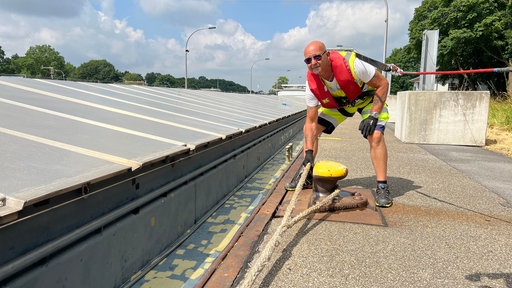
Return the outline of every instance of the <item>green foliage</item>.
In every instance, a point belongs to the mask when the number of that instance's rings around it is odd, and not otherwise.
[[[176,78],[171,75],[154,72],[147,73],[145,77],[139,74],[128,71],[121,73],[110,63],[106,60],[91,60],[76,67],[69,63],[66,63],[64,58],[58,52],[48,45],[37,45],[28,49],[25,56],[21,57],[15,54],[10,58],[5,58],[5,54],[0,45],[0,74],[24,74],[30,77],[37,77],[50,78],[53,71],[54,79],[65,79],[79,81],[86,81],[106,83],[110,83],[124,81],[128,83],[140,83],[145,81],[146,85],[177,88],[184,88],[184,78]],[[189,89],[218,89],[225,92],[248,93],[247,87],[238,84],[234,82],[221,79],[209,79],[204,76],[197,78],[188,78],[187,80]]]
[[[420,7],[416,8],[414,16],[409,25],[409,43],[412,55],[419,60],[421,56],[421,48],[424,30],[439,30],[438,70],[462,70],[505,67],[509,66],[512,60],[512,1],[506,0],[424,0]],[[438,77],[441,81],[451,78],[459,78],[460,89],[476,89],[479,83],[486,84],[494,95],[506,91],[507,79],[503,74],[499,75],[492,73],[444,75]]]
[[[218,89],[225,92],[247,93],[248,89],[244,86],[242,86],[234,82],[221,79],[209,79],[204,76],[200,76],[198,79],[194,78],[187,78],[187,83],[188,89]],[[147,86],[154,86],[176,88],[184,88],[184,78],[176,78],[168,74],[163,75],[163,74],[150,72],[146,74],[145,78]]]
[[[15,72],[14,66],[12,63],[11,59],[5,57],[5,53],[0,45],[0,74],[14,74]]]
[[[512,97],[507,97],[507,98],[491,100],[490,103],[488,119],[488,125],[491,127],[498,127],[507,131],[512,131]]]
[[[16,73],[25,74],[32,77],[41,77],[48,78],[56,74],[56,70],[61,71],[65,69],[65,61],[63,56],[49,45],[37,45],[35,46],[31,46],[26,52],[24,57],[20,57],[14,61],[17,69]]]
[[[174,87],[178,87],[178,83],[176,79],[172,76],[168,74],[162,75],[163,74],[158,74],[154,83],[152,86],[165,87],[170,87],[168,88]]]
[[[158,76],[162,74],[158,73],[150,72],[151,73],[147,73],[145,77],[146,84],[150,86],[157,86],[153,84],[155,83]]]
[[[65,65],[64,70],[65,77],[63,78],[69,77],[70,74],[71,76],[76,69],[76,67],[70,63],[68,61]]]
[[[70,77],[75,80],[86,81],[90,81],[104,83],[108,83],[119,82],[121,79],[121,74],[116,70],[114,66],[106,60],[91,60],[84,63],[77,67]]]
[[[289,79],[287,77],[283,76],[279,76],[279,77],[276,82],[272,87],[275,90],[282,89],[282,85],[284,84],[288,84],[289,83]]]
[[[125,71],[122,77],[124,82],[127,83],[140,82],[144,83],[144,79],[142,75],[136,73],[132,73],[128,71]]]
[[[390,56],[386,58],[386,63],[392,63],[396,65],[405,71],[418,71],[420,67],[420,63],[419,62],[411,51],[413,50],[412,46],[407,45],[402,48],[394,49],[393,50]],[[413,89],[413,83],[410,81],[418,76],[412,75],[407,75],[397,76],[393,75],[391,81],[390,94],[395,94],[400,91],[407,91]]]

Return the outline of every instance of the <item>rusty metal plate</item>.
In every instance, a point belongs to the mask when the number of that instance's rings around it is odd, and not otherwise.
[[[374,225],[387,226],[383,215],[381,212],[380,208],[375,206],[375,199],[371,190],[369,189],[358,187],[344,187],[339,189],[351,193],[355,193],[357,192],[368,199],[368,204],[366,207],[362,208],[349,209],[332,212],[314,213],[308,216],[309,219],[312,219],[341,222],[347,222]],[[304,189],[300,193],[291,216],[293,217],[297,215],[310,207],[310,204],[313,193],[312,189]],[[293,195],[294,191],[290,191],[286,193],[285,197],[277,211],[275,217],[283,217]]]

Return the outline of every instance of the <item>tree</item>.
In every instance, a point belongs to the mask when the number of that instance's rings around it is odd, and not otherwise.
[[[157,77],[161,75],[162,74],[158,73],[150,72],[151,73],[147,73],[145,77],[146,84],[149,86],[154,86],[154,84],[156,81]]]
[[[168,74],[164,75],[160,74],[158,74],[155,81],[154,82],[154,86],[165,87],[169,87],[169,88],[173,87],[177,87],[176,84],[177,83],[176,78]]]
[[[136,73],[132,73],[128,71],[125,71],[122,78],[125,83],[144,83],[144,79],[142,76],[142,75]]]
[[[421,6],[415,10],[414,16],[409,25],[409,44],[416,59],[420,59],[423,31],[428,30],[439,30],[438,65],[440,70],[467,70],[472,69],[506,67],[512,65],[512,9],[512,1],[508,0],[423,0]],[[459,78],[460,88],[475,89],[479,83],[487,84],[493,94],[506,91],[507,76],[502,74],[486,73],[477,74],[443,75],[438,78],[442,80],[449,78]]]
[[[75,80],[81,80],[98,82],[107,83],[119,82],[121,79],[121,73],[116,70],[113,64],[110,63],[106,60],[91,60],[84,63],[75,69],[71,76]]]
[[[413,49],[411,45],[407,45],[401,48],[395,49],[394,48],[390,56],[386,58],[386,63],[392,63],[396,65],[405,71],[418,71],[420,67],[419,61],[414,57]],[[398,76],[392,75],[391,85],[390,90],[390,94],[395,94],[400,91],[407,91],[413,89],[413,84],[411,80],[418,76],[412,75],[404,75]]]
[[[76,69],[76,67],[72,64],[68,62],[65,65],[64,72],[63,70],[64,76],[63,78],[66,78],[70,76],[68,75],[72,75]]]
[[[6,58],[5,56],[5,52],[3,50],[1,46],[0,47],[0,74],[14,74],[15,72],[14,65],[13,67],[12,62],[10,58]]]
[[[288,84],[289,82],[288,78],[284,76],[279,76],[279,77],[276,82],[272,87],[275,91],[276,90],[282,89],[282,85],[284,84]]]
[[[24,57],[21,57],[15,60],[17,66],[21,68],[21,71],[16,71],[33,77],[46,77],[48,78],[55,75],[57,69],[61,71],[65,69],[65,60],[63,56],[49,45],[37,45],[35,46],[31,46],[26,52]]]

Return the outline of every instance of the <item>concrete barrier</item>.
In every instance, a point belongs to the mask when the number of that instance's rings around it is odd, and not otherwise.
[[[397,95],[389,95],[387,98],[386,103],[388,106],[388,110],[390,117],[388,121],[389,122],[396,122],[397,117],[396,115],[397,111],[396,106],[397,99]]]
[[[488,91],[406,91],[397,93],[395,113],[395,136],[403,142],[407,143],[481,146],[485,145],[486,132],[488,119],[488,112],[490,95]]]

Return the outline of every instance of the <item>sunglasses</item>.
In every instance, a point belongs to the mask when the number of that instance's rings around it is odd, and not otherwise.
[[[325,51],[321,54],[313,55],[315,56],[309,57],[304,59],[304,62],[309,65],[309,63],[310,65],[313,59],[318,62],[321,61],[321,60],[323,56],[327,51],[327,50]]]

